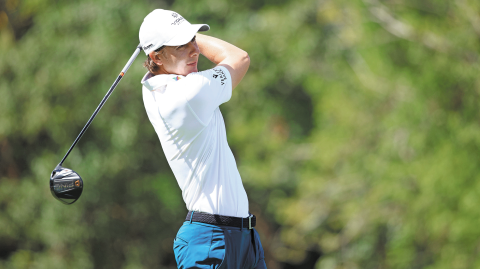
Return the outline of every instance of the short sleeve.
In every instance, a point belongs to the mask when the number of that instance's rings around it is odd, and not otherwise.
[[[214,67],[216,68],[190,74],[182,81],[186,90],[186,97],[188,104],[193,111],[205,126],[211,118],[215,110],[222,104],[230,100],[232,93],[232,83],[229,71],[223,66]]]

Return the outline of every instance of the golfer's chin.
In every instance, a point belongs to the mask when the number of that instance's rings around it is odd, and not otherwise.
[[[185,69],[187,75],[194,72],[198,72],[197,63],[195,63],[193,64],[187,65]]]
[[[193,64],[188,64],[184,65],[183,69],[179,68],[175,71],[167,73],[169,74],[174,74],[179,75],[186,76],[191,73],[196,72],[198,72],[197,64],[195,63]]]

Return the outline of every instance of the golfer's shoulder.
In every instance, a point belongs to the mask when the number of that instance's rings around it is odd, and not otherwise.
[[[183,80],[179,81],[179,85],[181,85],[185,98],[187,99],[190,105],[202,107],[216,107],[230,99],[232,92],[232,85],[230,75],[225,67],[220,67],[218,66],[204,71],[191,73],[186,76]]]

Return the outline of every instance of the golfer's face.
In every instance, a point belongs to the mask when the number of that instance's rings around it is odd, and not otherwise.
[[[200,52],[194,37],[190,42],[184,45],[175,47],[165,47],[165,57],[166,58],[162,59],[164,69],[167,73],[181,75],[185,76],[193,72],[198,72],[197,65]]]

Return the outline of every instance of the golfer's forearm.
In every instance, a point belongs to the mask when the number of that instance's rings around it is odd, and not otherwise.
[[[221,65],[226,67],[229,71],[231,75],[232,79],[233,88],[235,88],[241,80],[247,71],[250,63],[250,59],[247,52],[229,43],[219,39],[201,34],[197,34],[196,41],[201,53],[208,59],[217,65]]]
[[[197,33],[196,38],[197,44],[199,48],[201,53],[208,59],[214,63],[219,64],[228,57],[234,57],[243,58],[248,57],[247,53],[239,48],[229,43],[214,37],[203,35]]]

